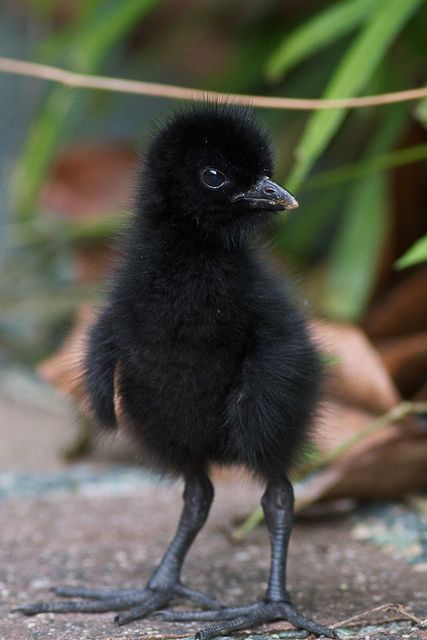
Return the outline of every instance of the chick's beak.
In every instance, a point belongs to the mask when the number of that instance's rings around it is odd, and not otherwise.
[[[256,209],[279,211],[295,209],[299,206],[297,200],[286,190],[282,187],[266,177],[262,177],[255,185],[245,192],[237,194],[232,198],[233,202],[243,202],[251,208]]]

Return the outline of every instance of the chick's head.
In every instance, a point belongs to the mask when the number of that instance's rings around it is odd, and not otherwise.
[[[271,219],[274,212],[296,208],[298,204],[291,194],[271,179],[273,171],[273,154],[267,133],[258,123],[248,109],[229,105],[205,104],[180,113],[160,129],[153,142],[147,158],[146,175],[150,195],[155,197],[161,205],[165,215],[201,229],[204,234],[223,238],[241,234],[242,230],[254,229]]]

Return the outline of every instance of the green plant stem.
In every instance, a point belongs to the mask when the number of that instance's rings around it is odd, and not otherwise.
[[[57,244],[64,244],[77,245],[86,243],[107,241],[119,233],[123,228],[127,213],[122,211],[98,214],[85,218],[61,218],[57,216],[49,216],[14,222],[5,226],[5,230],[15,247],[26,247],[53,242]]]
[[[302,466],[293,477],[293,480],[298,482],[304,479],[309,475],[326,467],[351,450],[357,445],[369,436],[377,432],[392,423],[401,420],[410,415],[427,413],[427,402],[408,402],[400,403],[384,414],[380,416],[364,429],[359,432],[338,446],[331,452],[322,456],[310,464]],[[231,537],[234,542],[240,542],[248,536],[264,519],[262,508],[258,507],[255,511],[251,513],[241,525],[232,532]]]
[[[400,258],[395,263],[395,268],[402,269],[423,262],[427,261],[427,234],[423,235],[415,244],[411,246],[409,250]]]
[[[427,158],[427,143],[413,146],[378,155],[371,158],[367,158],[362,161],[349,164],[333,170],[321,172],[307,179],[300,189],[301,193],[309,192],[366,177],[372,174],[386,171],[395,167],[417,162]]]
[[[347,453],[357,445],[371,435],[379,431],[384,427],[390,424],[401,420],[409,415],[427,413],[427,402],[413,402],[405,401],[394,407],[389,411],[375,419],[372,423],[342,443],[329,453],[319,457],[319,458],[311,463],[300,468],[293,478],[297,481],[302,480],[315,471],[319,471],[335,461],[343,455]]]
[[[352,41],[339,64],[335,69],[322,96],[325,100],[339,97],[352,97],[361,93],[378,67],[393,41],[420,5],[422,0],[381,0],[365,25]],[[290,191],[298,191],[304,180],[320,156],[324,151],[340,127],[347,113],[347,109],[337,109],[329,112],[316,112],[309,118],[295,152],[296,162],[286,181]]]
[[[66,86],[53,86],[45,98],[38,115],[31,124],[16,171],[13,196],[18,220],[25,221],[35,217],[36,210],[35,203],[58,146],[77,123],[86,94],[82,91],[76,91]],[[156,6],[158,0],[123,0],[119,3],[112,0],[93,0],[77,22],[64,39],[64,63],[68,65],[76,72],[92,74],[99,70],[107,57],[144,16]]]
[[[324,286],[324,293],[322,301],[322,308],[325,315],[343,321],[357,321],[364,311],[374,286],[381,254],[390,229],[390,191],[388,187],[388,176],[383,173],[373,173],[357,181],[349,188],[345,197],[346,206],[339,216],[338,225],[330,252]],[[393,109],[386,118],[382,118],[369,140],[365,151],[367,158],[376,158],[378,154],[386,153],[395,146],[405,121],[405,111],[401,109]]]
[[[361,22],[375,9],[375,0],[345,0],[327,7],[305,21],[291,33],[287,33],[279,47],[268,60],[266,66],[266,74],[268,79],[276,82],[280,79],[295,66],[325,47],[358,27]]]

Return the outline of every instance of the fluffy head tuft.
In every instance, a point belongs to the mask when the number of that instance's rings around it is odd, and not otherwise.
[[[152,144],[148,158],[149,165],[155,169],[162,169],[166,166],[171,169],[176,169],[177,164],[192,166],[207,165],[216,165],[224,170],[228,170],[249,184],[253,177],[272,174],[272,154],[270,142],[266,131],[256,120],[250,109],[235,105],[212,103],[205,103],[201,105],[193,105],[175,115],[159,131]]]
[[[271,212],[262,211],[237,199],[263,178],[271,176],[273,168],[273,156],[268,135],[249,110],[240,106],[205,103],[182,110],[163,125],[155,135],[145,161],[142,207],[144,214],[161,221],[183,224],[197,233],[197,227],[204,237],[227,238],[242,236],[242,230],[250,229],[271,218]]]

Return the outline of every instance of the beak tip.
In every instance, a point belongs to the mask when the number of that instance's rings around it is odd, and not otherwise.
[[[298,202],[291,194],[287,193],[287,195],[285,199],[284,200],[284,209],[287,210],[293,210],[298,208],[299,207],[299,203]]]

